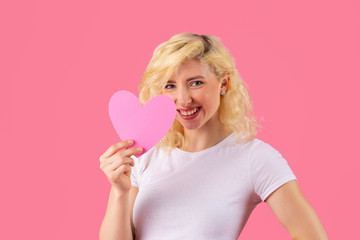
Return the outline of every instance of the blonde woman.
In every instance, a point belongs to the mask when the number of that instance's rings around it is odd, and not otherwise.
[[[143,151],[132,147],[133,142],[124,141],[114,144],[100,156],[100,166],[112,185],[107,209],[99,233],[101,240],[128,240],[132,239],[147,240],[205,239],[224,240],[237,240],[249,216],[257,204],[263,201],[267,203],[276,217],[287,230],[293,239],[328,239],[318,217],[299,189],[296,178],[286,161],[279,152],[268,144],[256,138],[256,129],[259,125],[253,113],[251,100],[244,83],[237,72],[233,59],[219,39],[213,36],[182,33],[174,36],[157,47],[139,85],[141,103],[143,104],[156,95],[163,94],[170,96],[175,102],[177,109],[177,115],[172,127],[167,134],[157,145],[138,158],[132,156]]]

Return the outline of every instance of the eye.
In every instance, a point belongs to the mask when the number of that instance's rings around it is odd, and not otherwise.
[[[165,87],[165,89],[171,89],[173,85],[174,86],[173,84],[167,84]]]
[[[196,86],[202,85],[204,83],[201,81],[194,81],[193,83],[192,81],[192,86]],[[200,84],[196,84],[194,85],[194,83],[198,83]]]

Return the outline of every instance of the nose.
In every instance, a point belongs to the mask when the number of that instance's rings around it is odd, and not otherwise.
[[[188,90],[183,88],[181,89],[179,88],[177,92],[176,97],[175,103],[179,105],[184,108],[187,108],[192,103],[192,99],[191,94]]]

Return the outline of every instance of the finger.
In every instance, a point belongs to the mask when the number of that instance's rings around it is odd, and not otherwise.
[[[129,164],[133,162],[133,159],[130,157],[124,156],[123,151],[120,151],[116,153],[115,154],[108,158],[104,158],[101,160],[100,161],[100,166],[104,166],[104,168],[108,169],[107,165],[108,166],[114,163],[114,162],[125,163],[129,163]],[[128,160],[125,160],[126,159]]]
[[[127,164],[126,163],[125,168],[124,174],[126,174],[129,178],[131,174],[131,169],[130,165]]]
[[[113,171],[119,167],[120,166],[124,164],[129,164],[130,166],[134,166],[134,162],[132,158],[128,157],[123,157],[125,158],[117,161],[114,161],[113,163],[108,166],[109,170]]]
[[[101,164],[103,165],[104,172],[108,172],[113,171],[121,165],[124,164],[129,164],[132,166],[134,166],[135,165],[134,160],[130,157],[118,156],[120,155],[116,154],[111,157],[106,159],[106,162],[102,162]]]
[[[143,149],[140,147],[135,147],[131,148],[124,150],[119,153],[120,154],[123,156],[130,157],[132,155],[138,154],[143,152]]]
[[[131,169],[130,165],[126,164],[121,165],[119,168],[118,168],[115,170],[114,171],[115,174],[119,174],[119,175],[124,173],[125,174],[130,177],[131,171]]]
[[[108,158],[109,157],[113,155],[118,151],[123,148],[129,147],[130,146],[134,144],[134,141],[132,140],[126,140],[128,141],[124,141],[116,143],[112,145],[103,153],[102,157]]]

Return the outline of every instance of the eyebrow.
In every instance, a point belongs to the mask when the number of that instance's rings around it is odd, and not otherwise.
[[[186,80],[187,82],[195,79],[204,78],[204,77],[200,75],[196,75],[196,76],[191,77]],[[166,82],[168,83],[177,83],[173,80],[169,80],[169,81]]]

